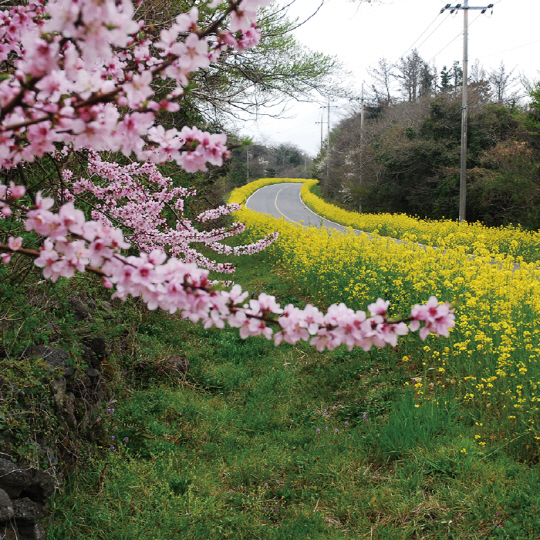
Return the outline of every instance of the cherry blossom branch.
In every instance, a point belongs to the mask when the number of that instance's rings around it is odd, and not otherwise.
[[[360,347],[367,351],[372,347],[396,346],[399,337],[418,329],[423,340],[431,333],[447,336],[454,323],[453,308],[447,303],[440,305],[435,297],[431,297],[427,304],[414,306],[409,317],[399,320],[386,317],[390,302],[380,299],[368,306],[369,318],[364,311],[354,311],[342,304],[331,306],[325,314],[309,304],[303,310],[290,304],[282,308],[273,297],[264,293],[246,303],[247,294],[236,284],[229,291],[213,285],[208,278],[208,271],[174,258],[168,258],[162,250],[156,250],[136,256],[123,256],[120,251],[131,246],[124,241],[122,230],[86,220],[82,211],[75,209],[71,202],[61,206],[57,214],[50,211],[54,201],[38,194],[34,207],[26,213],[25,228],[46,237],[43,247],[39,250],[22,249],[22,238],[10,237],[7,246],[0,246],[1,256],[5,263],[9,262],[12,253],[18,252],[35,258],[35,265],[42,268],[44,277],[55,281],[60,277],[70,278],[77,272],[91,271],[100,275],[105,286],[116,289],[113,296],[125,300],[128,296],[141,297],[150,310],[160,308],[172,313],[180,311],[183,317],[195,322],[202,321],[206,328],[238,327],[242,338],[261,335],[278,345],[282,342],[294,344],[301,340],[308,341],[320,351],[327,349],[331,350],[342,344],[349,348]],[[24,187],[12,185],[8,188],[0,184],[0,195],[4,201],[2,209],[24,196]],[[279,326],[275,333],[269,325]],[[409,328],[404,321],[410,321]]]
[[[380,299],[368,306],[369,314],[347,308],[344,304],[330,306],[325,314],[310,304],[302,309],[289,305],[282,308],[273,297],[263,294],[246,302],[247,295],[238,284],[227,290],[208,281],[208,269],[232,270],[231,264],[215,264],[191,247],[189,243],[202,243],[221,253],[252,253],[275,240],[274,234],[254,244],[231,248],[220,241],[244,230],[242,223],[201,233],[183,215],[184,199],[190,192],[172,186],[151,163],[174,161],[187,172],[205,171],[208,163],[219,167],[229,155],[224,134],[209,134],[196,128],[168,129],[155,124],[157,111],[176,112],[179,108],[175,100],[184,93],[194,70],[207,68],[229,47],[240,52],[259,43],[260,35],[256,22],[257,8],[268,5],[271,0],[228,0],[227,12],[203,31],[198,29],[198,9],[180,14],[168,30],[162,30],[158,39],[150,40],[140,31],[145,25],[133,20],[134,10],[130,0],[30,0],[29,4],[0,12],[0,62],[13,58],[13,70],[0,81],[0,167],[8,169],[63,149],[121,152],[144,162],[123,167],[102,162],[96,153],[90,163],[109,184],[104,187],[79,179],[78,188],[91,192],[102,201],[89,222],[71,200],[52,213],[54,201],[38,192],[33,206],[27,207],[16,202],[26,195],[24,186],[0,184],[0,218],[8,218],[17,211],[27,230],[45,238],[40,250],[22,248],[22,237],[9,237],[7,245],[0,245],[0,257],[7,264],[15,252],[31,257],[47,279],[69,278],[86,270],[98,274],[116,298],[141,297],[150,310],[160,308],[195,322],[202,321],[206,327],[237,327],[242,337],[262,335],[278,344],[305,340],[322,350],[344,345],[368,350],[373,346],[396,345],[399,336],[418,329],[423,340],[431,333],[446,336],[454,324],[453,307],[432,297],[426,304],[413,306],[409,317],[398,321],[387,318],[389,303]],[[113,228],[100,210],[105,210],[135,231],[130,238],[143,251],[138,255],[125,256],[121,251],[131,247],[120,228]],[[157,76],[170,81],[173,89],[160,103],[153,100],[152,84]],[[173,230],[161,212],[173,200],[180,219]],[[200,223],[231,212],[233,205],[201,213],[197,218]],[[145,191],[132,175],[144,174],[161,189]],[[136,196],[143,197],[145,206],[131,198]],[[207,5],[214,8],[221,2],[212,0]]]
[[[5,264],[9,264],[11,257],[6,257],[5,255],[10,253],[13,254],[17,253],[29,256],[36,259],[40,257],[42,253],[42,250],[26,249],[28,248],[17,247],[17,239],[11,237],[13,248],[9,245],[0,244],[0,256]],[[85,265],[85,271],[93,273],[101,277],[107,277],[105,273],[100,269]],[[13,242],[16,242],[14,245]]]
[[[248,245],[232,247],[221,243],[221,241],[244,231],[245,227],[242,223],[234,223],[230,226],[200,232],[184,214],[186,204],[185,199],[196,195],[196,191],[174,186],[171,178],[163,176],[153,163],[134,163],[124,166],[104,161],[97,153],[89,150],[89,160],[88,171],[91,175],[90,179],[80,179],[72,183],[71,190],[74,194],[91,193],[100,202],[95,205],[92,214],[93,219],[110,226],[112,220],[128,228],[130,233],[127,239],[147,254],[156,248],[189,262],[194,262],[205,268],[228,273],[234,271],[235,267],[229,263],[217,263],[205,257],[190,246],[194,243],[202,244],[217,253],[237,256],[254,254],[266,248],[277,238],[277,234],[271,234],[258,241]],[[194,221],[204,224],[241,209],[238,204],[229,204],[205,211],[196,216]],[[63,176],[66,183],[72,182],[72,172],[64,169]],[[168,208],[176,219],[171,225],[165,214]]]
[[[37,0],[28,6],[17,6],[0,14],[5,23],[20,19],[24,23],[19,26],[9,23],[7,32],[0,36],[0,60],[5,60],[11,52],[19,55],[14,64],[15,70],[0,85],[0,165],[8,169],[23,160],[30,161],[54,150],[54,143],[63,142],[77,149],[89,145],[98,150],[122,151],[126,156],[135,153],[138,159],[155,161],[174,160],[188,172],[206,171],[206,161],[219,166],[229,154],[225,144],[226,138],[196,131],[186,138],[176,130],[148,132],[152,127],[158,110],[178,111],[176,98],[183,94],[191,73],[200,68],[208,67],[228,47],[242,50],[259,42],[260,34],[255,22],[257,7],[268,4],[270,0],[236,0],[230,3],[224,14],[205,30],[198,30],[198,9],[178,16],[170,29],[160,32],[160,39],[153,42],[138,32],[145,25],[132,21],[133,7],[130,0],[94,2],[87,0],[76,2],[69,0]],[[174,81],[174,88],[160,104],[150,99],[154,93],[151,84],[157,76]],[[230,28],[218,32],[230,15]],[[161,51],[154,56],[151,50]],[[131,112],[124,113],[126,106]]]

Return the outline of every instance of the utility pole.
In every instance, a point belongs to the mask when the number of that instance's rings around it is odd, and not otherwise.
[[[364,81],[362,84],[361,104],[361,127],[360,125],[361,133],[361,140],[363,135],[364,125],[365,114],[364,105]]]
[[[364,127],[365,114],[364,101],[364,82],[362,83],[361,106],[360,131],[360,165],[359,184],[362,185],[362,179],[363,157],[363,149]],[[359,213],[362,213],[362,206],[363,205],[359,204]]]
[[[249,159],[250,155],[249,153],[249,149],[245,152],[247,152],[247,164],[246,168],[247,178],[247,182],[248,184],[250,179],[249,170]]]
[[[360,129],[360,168],[361,166],[360,173],[360,185],[362,182],[362,176],[361,172],[363,163],[363,149],[364,127],[365,116],[364,99],[364,82],[362,83],[361,106]]]
[[[464,4],[458,4],[455,6],[448,4],[440,10],[442,15],[448,8],[452,14],[461,9],[464,11],[463,72],[462,107],[461,146],[460,181],[459,216],[459,222],[461,223],[466,220],[466,189],[467,167],[467,139],[468,117],[468,14],[469,10],[481,10],[481,13],[485,13],[489,9],[493,10],[494,4],[490,4],[486,7],[475,7],[469,6],[469,0],[464,0]]]
[[[328,105],[324,105],[320,107],[322,109],[327,108],[328,110],[327,127],[327,136],[328,140],[327,157],[326,161],[327,163],[327,183],[329,180],[329,165],[331,148],[330,145],[330,110],[332,106],[330,104],[330,98],[328,98]]]
[[[321,154],[322,156],[323,142],[323,126],[325,122],[324,121],[322,113],[321,114],[321,121],[319,122],[315,122],[316,124],[320,124],[321,126],[321,141],[320,146],[321,150]]]

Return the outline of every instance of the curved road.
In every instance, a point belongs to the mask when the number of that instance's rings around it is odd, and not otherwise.
[[[325,227],[330,230],[336,230],[342,232],[346,232],[350,228],[346,228],[336,223],[325,219],[311,211],[304,203],[301,198],[301,191],[302,183],[286,183],[266,186],[258,190],[249,197],[245,205],[249,209],[278,218],[284,218],[290,222],[305,226]],[[370,233],[353,229],[356,235],[365,234],[372,238]],[[407,244],[408,242],[398,239],[390,238],[399,244]],[[518,263],[514,263],[514,271],[520,267]],[[418,247],[427,248],[424,244],[416,243]],[[475,255],[469,255],[470,260],[474,259]],[[493,258],[491,264],[496,264]],[[438,249],[438,248],[432,245],[433,249]]]
[[[302,183],[286,183],[266,186],[258,190],[249,197],[245,205],[249,209],[278,218],[285,218],[287,221],[305,226],[325,227],[329,229],[334,229],[344,233],[348,229],[338,224],[320,217],[309,209],[302,201],[300,194]],[[358,235],[361,231],[356,231]]]

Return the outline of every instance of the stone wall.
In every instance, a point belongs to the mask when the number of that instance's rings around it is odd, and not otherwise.
[[[9,455],[2,452],[0,459],[0,540],[45,540],[46,534],[44,529],[40,522],[46,515],[49,505],[49,500],[57,486],[57,481],[50,473],[33,469],[12,461]]]
[[[74,368],[67,352],[57,348],[46,346],[33,346],[24,351],[23,357],[43,359],[51,376],[46,382],[51,393],[58,425],[63,427],[63,433],[70,434],[70,438],[92,440],[94,427],[98,421],[106,394],[103,376],[103,362],[107,360],[110,354],[104,338],[99,336],[88,336],[82,339],[78,347],[82,354],[76,363],[82,368]],[[0,445],[0,540],[45,540],[46,534],[41,522],[47,515],[50,504],[50,498],[60,485],[58,471],[69,459],[53,441],[38,440],[34,442],[43,462],[48,464],[48,470],[39,470],[18,461],[12,447],[10,433],[0,432],[0,441],[4,440],[4,445]],[[97,307],[95,302],[83,302],[78,298],[71,298],[70,305],[76,319],[83,320],[92,317],[91,311]],[[103,302],[102,310],[110,309],[110,304]]]

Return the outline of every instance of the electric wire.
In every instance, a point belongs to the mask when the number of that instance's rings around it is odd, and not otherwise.
[[[540,43],[540,39],[525,44],[508,49],[501,51],[493,53],[479,57],[480,58],[487,58],[493,56],[502,54],[522,48],[538,43]]]
[[[440,13],[438,13],[431,23],[430,23],[420,35],[412,44],[400,57],[401,58],[405,56],[424,35],[429,29],[437,19],[439,17]],[[440,25],[432,32],[432,33],[439,28]],[[432,34],[430,34],[429,38]]]
[[[441,22],[423,41],[416,47],[419,48],[420,48],[442,25],[448,19],[446,18],[441,21]]]
[[[463,36],[463,31],[459,33],[437,53],[430,59],[428,63],[430,63],[456,40],[460,37]],[[469,28],[483,15],[481,14],[480,14],[469,24]]]

